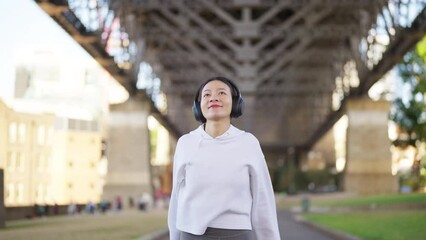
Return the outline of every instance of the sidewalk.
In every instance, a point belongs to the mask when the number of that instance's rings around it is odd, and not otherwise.
[[[290,211],[286,210],[278,210],[278,219],[281,236],[281,240],[334,240],[334,239],[321,232],[314,229],[295,219]],[[161,237],[157,236],[157,238],[150,238],[149,240],[169,240],[168,236],[163,234]]]
[[[307,240],[311,239],[318,240],[332,240],[334,239],[306,225],[301,222],[296,220],[291,212],[287,210],[278,210],[278,219],[281,236],[281,240]]]

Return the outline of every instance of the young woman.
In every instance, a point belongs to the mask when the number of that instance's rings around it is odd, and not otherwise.
[[[168,222],[170,233],[170,240],[226,239],[231,240],[280,240],[277,219],[274,195],[268,170],[263,154],[258,141],[253,135],[238,129],[231,124],[231,117],[235,118],[242,115],[243,101],[240,91],[232,81],[223,77],[214,77],[202,84],[196,94],[193,107],[195,118],[203,124],[193,131],[181,137],[178,141],[175,153],[173,167],[173,189],[169,209]]]

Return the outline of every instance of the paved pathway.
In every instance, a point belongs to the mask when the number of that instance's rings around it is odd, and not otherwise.
[[[311,228],[304,224],[296,221],[291,213],[287,210],[280,210],[278,213],[278,219],[281,236],[282,240],[332,240],[334,239],[329,237],[320,232],[316,231],[315,229]]]
[[[316,230],[309,227],[302,223],[296,221],[293,216],[292,213],[287,210],[280,210],[278,213],[278,218],[280,231],[282,240],[333,240],[333,239]],[[157,240],[169,240],[168,236]]]

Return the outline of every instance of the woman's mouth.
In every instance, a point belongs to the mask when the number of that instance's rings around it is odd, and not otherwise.
[[[223,106],[217,105],[212,105],[208,107],[210,108],[208,109],[213,108],[218,108]]]

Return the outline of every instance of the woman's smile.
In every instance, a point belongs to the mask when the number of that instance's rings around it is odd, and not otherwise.
[[[212,105],[208,107],[209,109],[212,108],[219,108],[223,106],[215,104],[213,105]]]

